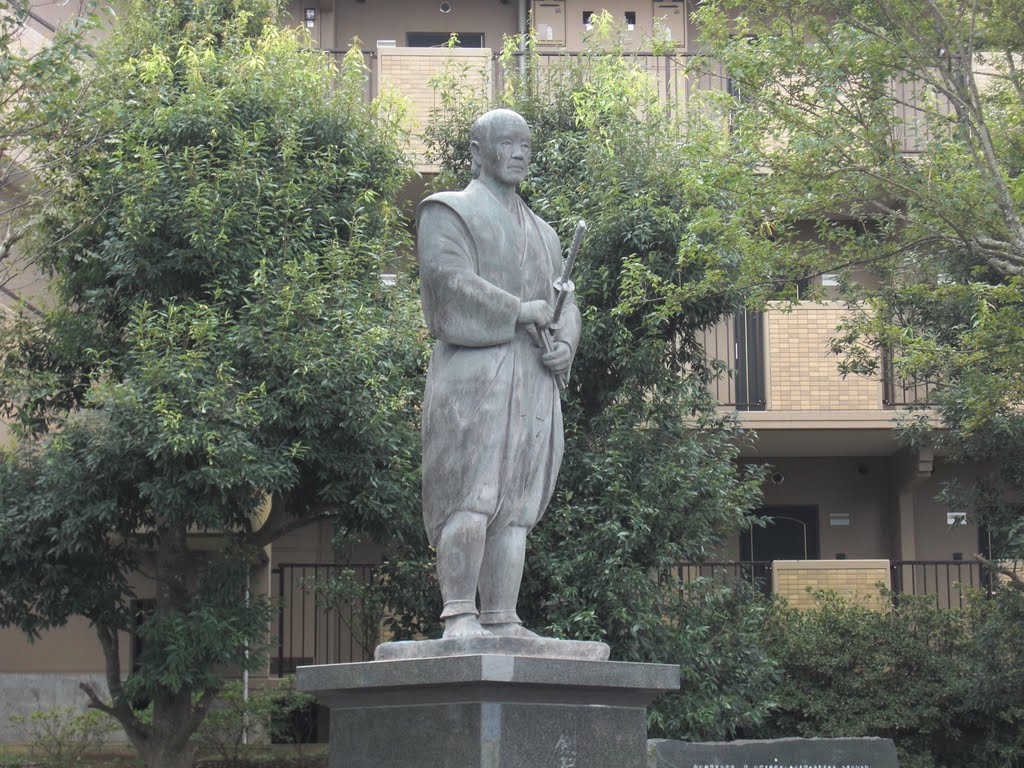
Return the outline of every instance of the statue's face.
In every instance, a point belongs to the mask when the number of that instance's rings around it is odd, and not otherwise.
[[[525,179],[529,165],[531,152],[530,131],[524,121],[517,119],[503,119],[493,125],[486,141],[473,149],[477,154],[482,176],[486,176],[508,185],[517,185]]]

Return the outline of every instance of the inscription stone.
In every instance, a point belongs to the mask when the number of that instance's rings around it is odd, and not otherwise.
[[[649,768],[899,768],[894,744],[891,739],[871,738],[851,738],[817,739],[789,738],[773,740],[696,743],[655,739],[649,741]]]

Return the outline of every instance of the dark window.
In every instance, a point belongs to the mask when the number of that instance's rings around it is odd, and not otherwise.
[[[745,561],[806,560],[815,560],[820,558],[818,507],[764,507],[756,513],[758,517],[767,518],[765,526],[754,525],[745,533],[740,536],[740,558]]]
[[[407,47],[443,47],[447,46],[451,37],[452,32],[409,32],[407,36]],[[458,47],[469,48],[484,48],[484,33],[455,33],[458,40]]]

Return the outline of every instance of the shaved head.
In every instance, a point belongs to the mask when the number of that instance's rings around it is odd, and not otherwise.
[[[470,131],[470,141],[486,142],[495,126],[500,123],[502,124],[509,123],[518,125],[528,129],[525,119],[518,113],[510,109],[500,108],[490,110],[475,120]]]
[[[470,136],[471,146],[475,144],[478,151],[473,153],[473,159],[471,169],[473,178],[479,178],[481,168],[478,156],[480,151],[486,149],[496,135],[514,129],[524,132],[528,138],[530,131],[526,120],[518,113],[509,109],[499,108],[488,111],[475,120],[470,129]]]

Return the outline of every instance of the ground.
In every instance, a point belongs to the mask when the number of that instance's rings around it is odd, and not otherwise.
[[[248,751],[238,759],[230,762],[218,757],[202,756],[197,760],[196,768],[327,768],[327,744],[304,745],[301,756],[297,754],[295,747],[289,745],[255,748]],[[83,768],[138,768],[143,763],[135,758],[128,748],[118,748],[85,757],[79,765]],[[46,765],[22,754],[11,753],[0,749],[0,768],[41,768]]]

